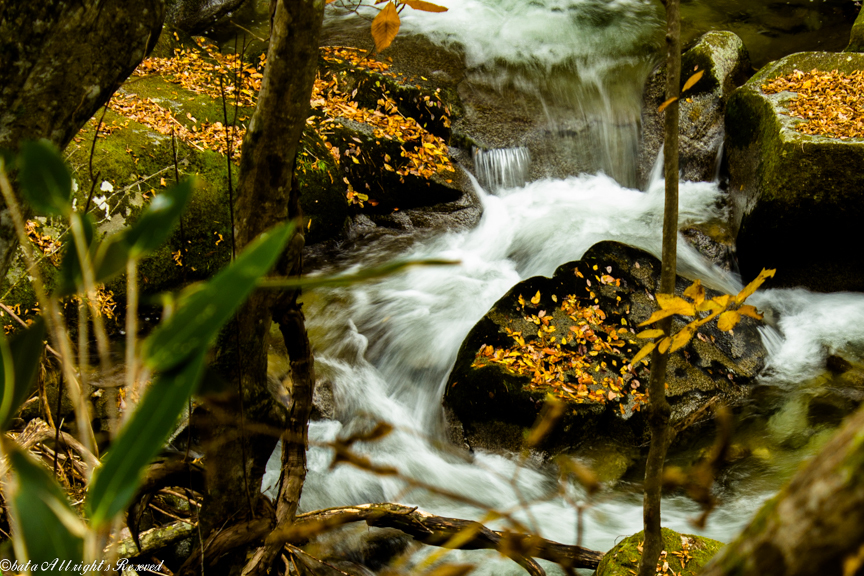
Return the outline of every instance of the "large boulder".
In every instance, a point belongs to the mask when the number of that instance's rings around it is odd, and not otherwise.
[[[799,71],[838,71],[846,74],[864,69],[864,53],[796,53],[766,66],[731,96],[727,107],[726,124],[727,128],[726,147],[729,165],[733,228],[737,230],[737,246],[740,269],[745,280],[752,278],[763,268],[776,268],[775,286],[804,286],[815,291],[864,290],[864,252],[850,248],[860,244],[859,227],[864,217],[864,172],[853,168],[864,165],[864,140],[853,138],[844,140],[798,132],[796,126],[805,121],[787,115],[786,107],[796,95],[790,92],[766,94],[762,87],[772,80]]]
[[[850,52],[864,52],[864,10],[859,12],[859,13],[853,25],[850,35],[850,41],[845,51]]]
[[[445,388],[444,403],[450,413],[460,421],[468,445],[492,448],[520,448],[521,431],[535,423],[548,393],[566,402],[566,414],[548,450],[579,448],[587,438],[593,443],[610,438],[636,446],[647,438],[644,414],[649,368],[644,363],[633,369],[629,363],[645,341],[637,341],[633,329],[659,307],[652,296],[659,288],[660,262],[648,253],[616,242],[603,242],[591,247],[581,260],[561,265],[551,278],[537,276],[518,283],[495,304],[464,340]],[[673,422],[680,426],[697,418],[697,412],[718,398],[728,404],[740,402],[747,394],[750,383],[763,366],[765,353],[754,321],[746,319],[730,333],[719,331],[713,322],[702,327],[688,345],[670,356],[667,386]],[[680,293],[691,283],[679,276],[675,292]],[[676,330],[683,322],[675,320]]]
[[[681,86],[697,71],[704,71],[703,77],[684,94],[680,106],[679,164],[682,179],[692,181],[714,181],[718,167],[718,155],[724,136],[724,118],[726,103],[731,93],[746,80],[751,71],[749,55],[740,38],[732,32],[712,31],[701,36],[693,47],[682,54]],[[666,66],[657,67],[647,81],[643,94],[641,141],[638,168],[638,182],[643,189],[650,179],[653,167],[664,141],[665,114],[657,110],[665,100]]]
[[[658,565],[658,574],[675,574],[679,576],[692,576],[700,573],[703,566],[725,545],[721,542],[701,536],[682,534],[667,528],[661,528],[663,547]],[[642,554],[641,550],[645,532],[640,532],[622,540],[606,553],[595,571],[593,576],[627,576],[637,573]],[[664,564],[668,564],[668,571],[664,568]]]

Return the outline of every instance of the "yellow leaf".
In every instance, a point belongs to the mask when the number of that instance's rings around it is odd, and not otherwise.
[[[667,337],[660,341],[658,345],[658,349],[661,354],[665,354],[668,350],[671,343],[671,338]]]
[[[701,285],[701,281],[697,279],[696,281],[684,291],[683,295],[693,301],[695,305],[699,305],[704,301],[705,293],[704,287]]]
[[[541,298],[541,294],[539,289],[533,298],[531,298],[531,303],[535,305],[539,304]]]
[[[726,308],[729,304],[732,298],[729,294],[725,294],[720,296],[711,299],[718,305],[719,308]]]
[[[669,349],[670,353],[674,352],[687,344],[693,336],[695,332],[695,326],[691,325],[688,325],[673,336],[671,341],[671,345]]]
[[[679,99],[675,97],[667,100],[661,104],[658,108],[658,113],[663,112],[667,107]]]
[[[381,52],[389,46],[395,38],[399,30],[401,22],[395,6],[392,2],[389,2],[379,13],[372,22],[371,28],[371,32],[375,45],[376,52]]]
[[[673,313],[688,316],[695,316],[695,309],[692,303],[674,295],[658,293],[656,296],[657,302],[663,310],[671,310]]]
[[[402,0],[403,3],[416,10],[431,12],[444,12],[448,10],[448,8],[431,3],[424,0]]]
[[[160,180],[160,186],[165,187],[167,186],[167,183],[164,177],[161,177]]]
[[[658,310],[653,313],[647,320],[637,325],[640,326],[644,326],[653,323],[670,316],[674,315],[676,312],[673,310]]]
[[[750,305],[742,305],[737,311],[742,315],[754,318],[758,320],[763,320],[763,314],[759,313],[757,309]]]
[[[758,276],[743,289],[735,298],[736,303],[741,304],[751,295],[756,291],[767,278],[774,276],[776,270],[772,269],[771,270],[763,269]]]
[[[634,357],[630,362],[631,365],[635,367],[639,362],[649,354],[650,354],[655,347],[657,343],[652,342],[645,345]]]
[[[704,70],[700,70],[688,78],[683,87],[682,92],[686,91],[697,83],[702,77],[704,73]]]
[[[697,305],[696,306],[696,310],[701,312],[706,311],[712,311],[724,308],[719,303],[712,299],[713,300],[705,300]]]
[[[733,311],[729,310],[721,314],[718,319],[718,328],[722,331],[731,331],[740,320],[741,317],[738,311]]]
[[[654,338],[662,336],[665,334],[663,330],[657,329],[653,329],[649,330],[646,330],[636,334],[636,337],[641,339]]]

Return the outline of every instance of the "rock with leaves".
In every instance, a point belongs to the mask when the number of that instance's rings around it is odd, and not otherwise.
[[[659,304],[666,304],[666,299],[656,296],[660,271],[659,260],[642,251],[616,242],[603,242],[589,249],[581,260],[560,266],[551,278],[533,277],[518,284],[502,297],[465,338],[447,384],[444,403],[462,424],[468,444],[483,445],[482,437],[504,437],[510,429],[510,442],[498,447],[519,447],[522,428],[532,425],[548,393],[567,403],[560,432],[552,449],[573,448],[598,435],[640,444],[645,440],[646,390],[650,368],[639,353],[646,343],[637,337],[639,323],[676,313],[695,312],[684,307],[662,310]],[[692,338],[679,337],[669,358],[667,392],[672,409],[673,426],[684,428],[700,418],[700,409],[718,400],[733,405],[746,398],[752,380],[763,367],[765,354],[754,318],[744,316],[732,331],[721,331],[714,321],[721,313],[695,327],[675,317],[673,331],[685,330]],[[736,301],[734,297],[695,287],[679,275],[675,294],[702,294],[704,308]]]

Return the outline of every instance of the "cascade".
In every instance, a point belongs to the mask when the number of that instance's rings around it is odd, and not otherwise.
[[[527,182],[531,159],[529,149],[522,147],[513,148],[486,150],[475,148],[473,154],[474,164],[476,176],[480,183],[488,190],[493,191],[504,188],[510,188],[524,186]]]

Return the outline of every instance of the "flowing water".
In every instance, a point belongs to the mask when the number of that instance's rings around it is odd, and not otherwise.
[[[398,430],[381,441],[356,447],[378,464],[395,466],[405,475],[470,498],[492,509],[509,510],[545,537],[570,544],[576,541],[577,514],[555,490],[555,479],[542,463],[477,451],[469,456],[446,449],[441,401],[443,386],[463,338],[494,302],[519,281],[538,274],[550,275],[558,265],[578,258],[594,243],[611,238],[659,254],[664,182],[655,177],[647,191],[632,190],[641,86],[656,59],[661,22],[657,2],[636,0],[438,0],[451,10],[442,14],[403,13],[403,33],[421,33],[438,44],[459,48],[475,82],[534,93],[543,104],[549,126],[588,126],[574,138],[559,138],[554,144],[587,168],[568,177],[531,179],[528,163],[538,161],[522,147],[478,152],[475,158],[483,217],[472,231],[450,232],[416,243],[404,257],[457,260],[455,266],[418,268],[372,283],[313,293],[306,300],[319,375],[333,384],[337,419],[312,422],[309,473],[300,506],[305,510],[363,502],[400,501],[440,515],[482,519],[485,510],[407,486],[397,478],[376,476],[344,465],[330,470],[331,453],[320,445],[380,420],[393,424]],[[803,390],[821,377],[828,352],[859,359],[864,345],[864,294],[812,294],[803,290],[768,290],[754,296],[754,304],[769,311],[769,324],[762,329],[769,357],[762,388],[781,392],[770,403],[744,412],[736,441],[746,445],[753,455],[725,471],[717,487],[722,504],[701,533],[728,542],[806,455],[816,451],[837,422],[821,425],[809,423]],[[592,501],[583,518],[584,546],[607,551],[619,537],[641,530],[641,492],[631,483],[636,475]],[[712,183],[681,183],[681,224],[723,220],[720,188]],[[741,288],[739,279],[711,265],[683,241],[679,241],[679,272],[731,293]],[[695,504],[677,495],[664,500],[664,525],[686,532],[697,532],[687,521],[699,513]],[[488,552],[463,553],[463,560],[482,563],[481,574],[522,573],[519,567]],[[330,27],[356,21],[332,18]],[[685,464],[696,456],[692,453],[677,456]],[[273,483],[277,462],[264,481]],[[707,10],[710,2],[693,2]],[[570,496],[583,498],[575,487]],[[364,265],[361,251],[356,266]]]

